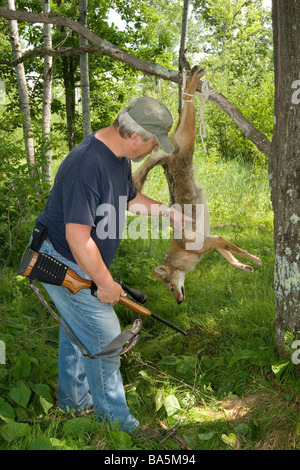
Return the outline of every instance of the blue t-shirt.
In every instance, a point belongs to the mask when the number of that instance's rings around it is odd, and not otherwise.
[[[60,165],[49,197],[43,212],[38,216],[37,220],[47,227],[48,236],[56,251],[69,260],[75,261],[65,237],[65,224],[72,223],[92,226],[91,235],[98,247],[106,266],[109,267],[113,260],[122,236],[124,225],[127,202],[133,199],[136,195],[136,190],[132,182],[131,161],[125,157],[119,158],[102,142],[93,133],[69,153]]]

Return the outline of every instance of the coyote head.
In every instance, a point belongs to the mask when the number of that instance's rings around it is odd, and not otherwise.
[[[178,304],[182,303],[184,301],[185,297],[184,283],[185,277],[185,273],[177,269],[173,269],[166,265],[162,265],[154,267],[154,272],[151,276],[156,278],[162,281],[168,290],[170,290]]]

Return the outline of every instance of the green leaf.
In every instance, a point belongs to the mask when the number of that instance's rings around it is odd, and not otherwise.
[[[64,432],[65,434],[73,436],[73,435],[77,435],[82,431],[84,424],[84,418],[82,417],[77,417],[79,418],[74,418],[70,420],[66,421],[66,422],[63,427]]]
[[[51,391],[50,387],[46,384],[35,384],[31,385],[32,390],[38,395],[39,395],[39,399],[42,407],[45,413],[48,414],[49,409],[53,406],[54,402],[51,392]]]
[[[16,421],[21,422],[27,422],[28,420],[28,416],[27,412],[23,407],[19,406],[18,406],[14,408],[14,410],[16,417]]]
[[[200,440],[207,441],[205,440],[210,440],[215,434],[215,432],[214,431],[210,431],[212,432],[198,434],[198,439]]]
[[[290,394],[286,394],[284,397],[284,400],[289,403],[292,402],[292,398]]]
[[[150,378],[148,373],[147,372],[147,371],[142,370],[140,371],[139,371],[138,375],[142,377],[144,379],[148,381],[150,381]]]
[[[234,431],[239,435],[245,435],[250,432],[250,428],[248,424],[244,423],[241,423],[234,427]]]
[[[156,412],[160,410],[159,409],[163,406],[162,396],[163,397],[164,392],[162,390],[158,390],[155,395],[155,400]]]
[[[24,382],[20,381],[17,384],[17,386],[11,389],[8,395],[13,401],[24,408],[26,408],[29,401],[31,395],[31,391],[27,385]]]
[[[13,369],[13,375],[16,379],[20,379],[29,376],[29,375],[31,371],[31,360],[30,356],[23,351],[22,351]]]
[[[73,444],[75,447],[74,448],[67,445],[65,440],[62,441],[56,438],[50,438],[50,442],[51,442],[53,448],[61,450],[77,450],[77,448],[76,446],[73,442],[72,446]]]
[[[53,397],[52,396],[50,387],[46,384],[34,384],[30,386],[34,392],[35,393],[41,397],[42,397],[51,403],[54,403]]]
[[[181,409],[180,405],[175,395],[169,395],[164,401],[164,406],[169,417],[176,413]]]
[[[173,356],[165,356],[159,361],[158,365],[161,366],[172,366],[176,365],[178,361],[177,357]]]
[[[96,421],[91,417],[84,416],[86,417],[80,417],[74,418],[69,420],[64,424],[63,429],[66,434],[71,436],[76,435],[77,435],[83,431],[86,432],[92,432],[99,428],[100,423]]]
[[[165,356],[158,362],[158,366],[165,372],[169,373],[174,374],[176,370],[176,366],[178,362],[178,361],[177,357],[173,356]]]
[[[54,375],[57,375],[58,367],[58,363],[57,358],[48,357],[44,357],[43,359],[43,363],[48,372]]]
[[[111,431],[110,436],[112,440],[114,445],[114,449],[119,450],[127,450],[131,448],[132,446],[132,441],[130,435],[124,432],[120,431]]]
[[[40,400],[41,405],[46,415],[47,413],[48,415],[48,411],[53,407],[53,403],[48,402],[46,399],[41,396],[40,396],[39,400]]]
[[[289,361],[280,361],[282,362],[278,362],[278,363],[271,366],[272,370],[276,376],[276,377],[280,378],[281,375],[286,368],[289,364]]]
[[[233,433],[228,434],[230,435],[222,434],[221,437],[222,441],[229,445],[230,447],[234,447],[235,446],[237,442],[237,438],[235,434]]]
[[[30,432],[30,428],[29,424],[25,423],[11,422],[7,424],[4,424],[6,425],[0,427],[0,434],[3,439],[10,443],[12,441],[29,433]]]
[[[176,368],[176,374],[184,379],[188,380],[193,381],[195,374],[197,361],[197,357],[195,356],[181,356],[178,358],[178,362]]]
[[[53,448],[52,444],[49,438],[41,434],[35,438],[29,449],[30,450],[52,450]]]
[[[0,418],[7,423],[14,421],[15,417],[15,415],[13,407],[8,403],[4,401],[1,401],[0,404]]]
[[[258,356],[258,354],[256,351],[248,350],[245,349],[245,350],[240,351],[232,356],[232,357],[229,362],[229,367],[231,367],[237,362],[240,360],[250,359]]]

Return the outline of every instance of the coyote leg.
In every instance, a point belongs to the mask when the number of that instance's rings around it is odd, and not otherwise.
[[[168,155],[164,152],[160,151],[155,153],[148,157],[140,167],[134,172],[133,177],[133,181],[135,186],[138,191],[141,191],[146,180],[149,172],[157,165],[162,165],[164,158]]]
[[[254,270],[251,266],[243,264],[234,257],[231,252],[220,248],[216,250],[232,265],[237,268],[247,272],[253,272]]]
[[[253,255],[242,249],[238,247],[222,237],[216,235],[214,242],[214,247],[229,263],[238,268],[244,270],[248,272],[252,272],[253,270],[252,266],[245,265],[237,260],[232,254],[232,253],[243,258],[248,259],[257,264],[260,265],[262,264],[261,260],[257,256]]]

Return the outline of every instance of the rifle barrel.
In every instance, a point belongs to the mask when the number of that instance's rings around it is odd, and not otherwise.
[[[119,303],[125,306],[130,309],[136,313],[146,316],[151,316],[161,322],[172,328],[177,331],[186,336],[188,334],[179,328],[153,312],[138,304],[134,301],[126,297],[120,297]]]
[[[151,316],[152,316],[156,319],[162,322],[168,326],[172,328],[182,334],[186,336],[187,336],[187,334],[186,332],[182,330],[178,327],[169,322],[163,318],[159,316],[153,312],[151,312]]]

